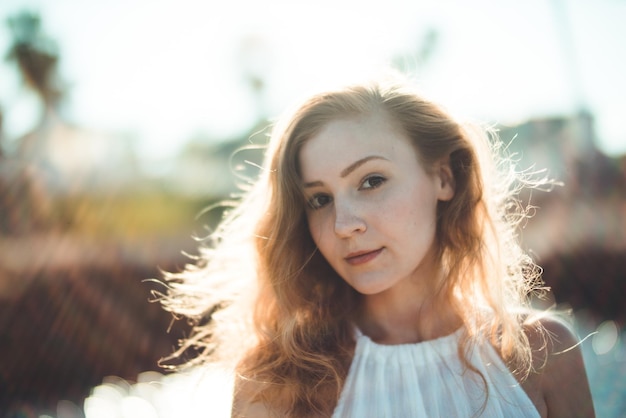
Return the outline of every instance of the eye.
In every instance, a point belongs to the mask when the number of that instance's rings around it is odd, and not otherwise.
[[[307,201],[308,205],[311,209],[316,210],[321,208],[327,205],[331,202],[332,198],[329,195],[321,193],[318,193],[314,195]]]
[[[370,176],[365,178],[361,184],[360,189],[361,190],[374,189],[382,185],[386,180],[387,179],[379,175],[372,175]]]

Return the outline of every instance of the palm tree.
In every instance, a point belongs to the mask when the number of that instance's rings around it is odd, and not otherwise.
[[[57,72],[57,66],[59,59],[58,48],[52,40],[43,34],[39,15],[25,11],[8,18],[7,22],[13,36],[13,42],[6,56],[8,61],[15,61],[26,85],[33,90],[41,99],[46,109],[56,110],[62,98],[62,90],[58,87]]]

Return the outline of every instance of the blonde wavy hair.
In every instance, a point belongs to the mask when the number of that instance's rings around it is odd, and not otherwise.
[[[466,359],[466,352],[475,344],[486,340],[495,346],[503,357],[522,378],[532,369],[532,353],[524,330],[530,295],[541,290],[540,270],[519,246],[517,233],[529,210],[518,199],[518,192],[526,186],[537,187],[548,182],[516,171],[510,159],[503,156],[502,144],[494,132],[469,123],[458,122],[441,107],[423,98],[404,81],[395,79],[370,82],[314,95],[284,117],[274,128],[267,150],[265,163],[258,179],[226,215],[201,251],[201,255],[181,273],[166,274],[167,294],[161,296],[165,309],[194,321],[193,333],[172,357],[180,357],[191,348],[200,354],[187,362],[193,364],[213,359],[233,362],[240,377],[258,383],[255,399],[276,410],[295,416],[305,416],[312,413],[330,415],[336,404],[349,368],[355,342],[353,318],[361,300],[360,295],[340,278],[316,249],[308,229],[300,176],[298,155],[302,146],[328,123],[339,118],[383,112],[401,127],[414,144],[419,161],[427,168],[448,157],[456,186],[452,200],[439,202],[435,243],[445,278],[439,290],[463,321],[465,330],[461,339],[459,355],[468,368],[473,369]]]

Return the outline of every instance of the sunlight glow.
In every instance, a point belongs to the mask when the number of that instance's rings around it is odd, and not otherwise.
[[[0,7],[2,17],[24,7],[42,11],[46,32],[59,41],[62,73],[71,90],[67,110],[72,120],[92,128],[135,135],[137,148],[142,158],[165,158],[178,151],[189,138],[203,132],[216,140],[232,138],[249,130],[259,119],[277,116],[285,107],[309,91],[381,71],[396,61],[407,62],[426,91],[437,100],[469,116],[500,122],[510,122],[541,115],[575,113],[581,99],[595,112],[626,108],[626,93],[621,74],[626,73],[626,54],[616,40],[623,38],[626,4],[606,0],[592,3],[570,2],[559,11],[543,0],[515,3],[484,0],[472,3],[449,0],[440,2],[391,0],[383,5],[349,0],[342,2],[323,1],[314,5],[276,0],[269,2],[236,1],[223,3],[216,9],[212,4],[190,0],[128,3],[121,0],[83,3],[70,0],[55,1],[53,5],[42,0],[9,0]],[[600,145],[613,152],[626,152],[626,126],[598,113]],[[8,135],[15,136],[26,126],[24,112],[16,105],[21,101],[15,91],[2,98]],[[253,92],[249,77],[262,77],[264,90]],[[425,49],[425,35],[430,30],[436,31],[431,50]],[[571,28],[571,37],[564,39],[558,27]]]

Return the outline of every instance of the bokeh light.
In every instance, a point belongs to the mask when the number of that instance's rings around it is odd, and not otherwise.
[[[594,352],[598,355],[605,355],[614,349],[619,340],[619,331],[614,321],[610,320],[602,323],[598,328],[593,338],[592,344]]]

